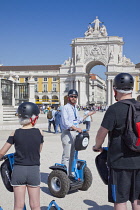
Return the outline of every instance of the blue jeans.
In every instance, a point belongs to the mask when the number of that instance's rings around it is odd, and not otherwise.
[[[55,124],[55,133],[58,133],[58,125],[60,129],[60,132],[62,132],[62,130],[60,124]]]
[[[90,129],[90,121],[86,121],[86,130],[89,131]]]
[[[51,132],[51,124],[53,124],[54,130],[55,132],[55,121],[53,120],[51,121],[49,121],[48,124],[48,131]]]

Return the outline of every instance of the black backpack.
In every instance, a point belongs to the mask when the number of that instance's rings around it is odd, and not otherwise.
[[[129,106],[126,122],[126,127],[123,134],[122,133],[122,138],[127,146],[132,150],[136,152],[140,152],[140,102],[136,101],[136,103],[134,103],[128,100],[122,100],[118,102],[120,102],[126,104],[130,105]]]

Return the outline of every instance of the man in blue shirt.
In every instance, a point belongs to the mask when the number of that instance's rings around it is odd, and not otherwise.
[[[69,175],[71,175],[71,171],[72,163],[74,156],[74,150],[75,152],[74,144],[76,136],[79,133],[83,131],[81,130],[83,129],[79,128],[79,124],[83,122],[84,119],[88,116],[92,115],[95,112],[89,112],[84,118],[80,118],[76,105],[77,101],[78,93],[76,90],[72,89],[68,91],[68,103],[64,106],[63,107],[61,113],[61,119],[62,133],[61,138],[63,149],[62,159],[61,163],[67,166],[67,170]]]

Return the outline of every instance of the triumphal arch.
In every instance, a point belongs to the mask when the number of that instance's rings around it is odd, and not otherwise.
[[[80,38],[76,38],[72,41],[71,45],[72,51],[72,56],[67,60],[64,63],[60,68],[60,101],[64,101],[63,99],[65,95],[64,89],[68,87],[69,89],[73,88],[77,89],[79,93],[78,102],[79,105],[84,105],[89,103],[89,75],[90,71],[94,66],[98,65],[102,65],[106,67],[106,71],[107,93],[107,105],[114,103],[114,99],[112,85],[115,75],[122,72],[126,72],[132,74],[134,77],[138,75],[138,71],[135,68],[135,64],[128,58],[123,55],[123,47],[124,43],[122,37],[114,36],[108,36],[107,30],[105,25],[97,17],[94,21],[90,23],[87,30],[84,34],[84,37]]]

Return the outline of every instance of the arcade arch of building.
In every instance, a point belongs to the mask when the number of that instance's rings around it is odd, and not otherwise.
[[[112,87],[113,80],[116,75],[121,72],[127,72],[132,74],[135,79],[135,84],[133,97],[140,99],[138,90],[140,89],[138,86],[139,82],[139,77],[140,67],[136,68],[134,63],[128,58],[123,55],[123,47],[124,43],[122,37],[114,36],[108,36],[107,31],[105,25],[101,24],[97,16],[96,19],[89,25],[87,30],[82,38],[77,38],[72,41],[71,46],[72,52],[72,56],[61,65],[52,65],[30,66],[0,66],[0,70],[1,78],[5,78],[12,79],[13,82],[19,83],[19,79],[24,79],[28,78],[28,82],[30,87],[30,92],[29,99],[33,102],[37,102],[41,100],[46,100],[59,104],[63,105],[67,100],[66,96],[69,89],[73,88],[77,89],[79,94],[78,99],[78,105],[86,105],[90,103],[92,95],[91,90],[92,85],[89,85],[90,71],[94,66],[98,65],[102,65],[106,67],[106,83],[107,87],[106,102],[109,105],[114,102]],[[35,92],[34,87],[36,82],[36,78],[41,78],[42,89],[40,86],[38,92]],[[2,104],[2,99],[0,99],[0,104]],[[23,83],[23,80],[20,81]]]

